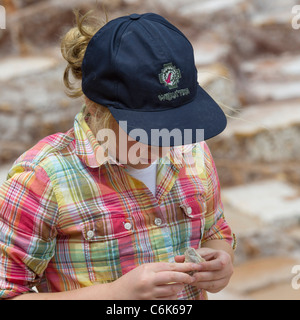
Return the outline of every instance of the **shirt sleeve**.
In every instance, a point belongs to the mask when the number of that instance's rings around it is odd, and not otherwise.
[[[207,190],[206,199],[207,211],[205,217],[205,229],[202,244],[210,240],[224,240],[228,242],[234,250],[236,247],[236,238],[230,227],[225,219],[224,214],[224,209],[223,204],[221,198],[221,192],[220,183],[216,167],[211,153],[207,144],[203,142],[204,154],[204,159],[206,171]]]
[[[11,298],[26,293],[32,292],[32,287],[36,286],[41,278],[43,273],[54,254],[55,250],[57,204],[51,183],[46,172],[40,166],[25,162],[14,165],[9,174],[9,178],[0,188],[0,299],[4,299]]]

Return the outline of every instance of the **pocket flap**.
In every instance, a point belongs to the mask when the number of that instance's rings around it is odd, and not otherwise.
[[[132,222],[127,219],[125,219],[124,215],[105,215],[101,218],[99,218],[95,221],[86,222],[81,225],[83,236],[85,240],[93,242],[100,241],[105,241],[109,240],[118,239],[134,233]]]
[[[207,210],[205,198],[201,196],[194,196],[196,197],[191,197],[186,199],[180,204],[180,208],[182,208],[187,217],[194,218],[205,214]]]

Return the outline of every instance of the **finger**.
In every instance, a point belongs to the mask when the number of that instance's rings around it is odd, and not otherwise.
[[[197,249],[197,251],[201,256],[202,257],[207,261],[208,261],[212,260],[217,259],[218,255],[218,252],[215,250],[208,248],[200,248],[202,249]]]
[[[155,272],[172,271],[179,272],[183,272],[200,271],[201,269],[199,264],[191,263],[154,263],[153,266],[153,271]]]
[[[216,293],[220,291],[226,287],[228,283],[228,279],[224,278],[225,279],[222,279],[214,281],[198,282],[196,285],[197,289],[202,289],[207,291],[211,293]]]
[[[200,248],[196,250],[202,257],[209,256],[215,254],[216,250],[209,248],[202,247],[204,248]]]
[[[184,272],[168,271],[163,271],[158,273],[157,273],[153,281],[154,285],[159,286],[159,285],[163,285],[171,283],[180,283],[189,284],[193,283],[196,279],[192,276]]]
[[[224,272],[220,271],[212,271],[208,272],[202,272],[194,273],[193,276],[196,280],[195,279],[195,283],[200,282],[213,281],[220,280],[224,278],[225,278]]]
[[[178,284],[173,284],[167,285],[157,286],[154,293],[155,297],[166,297],[175,296],[184,289],[184,284],[182,284],[176,283]]]
[[[200,270],[203,271],[218,271],[223,269],[224,268],[224,264],[220,259],[216,259],[214,260],[203,262],[200,265]]]
[[[175,256],[175,262],[179,263],[183,263],[185,260],[185,256],[183,255],[179,255],[181,256]]]

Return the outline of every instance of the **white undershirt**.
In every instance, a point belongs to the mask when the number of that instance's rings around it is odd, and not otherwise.
[[[133,177],[140,181],[141,181],[147,186],[154,196],[156,195],[156,183],[157,165],[157,161],[156,161],[148,167],[144,169],[136,169],[129,166],[126,166],[126,171]]]

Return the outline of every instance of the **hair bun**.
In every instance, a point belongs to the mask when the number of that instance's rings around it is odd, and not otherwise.
[[[76,81],[82,81],[82,64],[83,60],[87,47],[89,43],[92,38],[97,32],[107,21],[104,24],[99,22],[97,18],[91,16],[93,11],[90,11],[86,14],[82,16],[80,15],[79,10],[74,11],[76,19],[76,26],[69,31],[63,38],[61,42],[61,52],[63,57],[68,63],[68,64],[65,70],[63,79],[66,87],[67,88],[66,93],[69,97],[77,98],[83,95],[81,85],[76,87]],[[71,82],[70,75],[74,78],[75,82]]]

